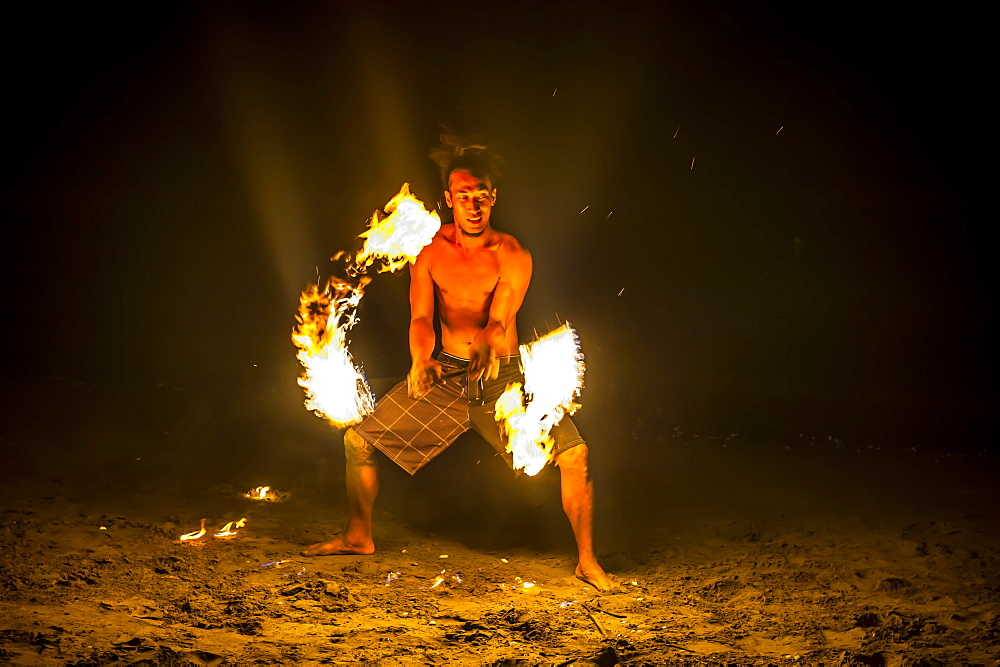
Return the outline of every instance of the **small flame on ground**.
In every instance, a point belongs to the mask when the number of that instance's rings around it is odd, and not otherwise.
[[[585,367],[576,332],[567,323],[528,345],[520,345],[520,355],[526,384],[511,383],[495,404],[495,419],[502,424],[507,437],[507,451],[513,455],[515,469],[523,469],[530,476],[537,474],[551,458],[554,442],[548,433],[567,413],[572,414],[579,406],[574,401],[582,388]]]
[[[440,574],[436,577],[429,588],[432,589],[436,588],[449,581],[453,584],[460,584],[464,582],[458,574],[449,576],[451,577],[446,577],[446,570],[442,570]]]
[[[216,538],[223,538],[230,537],[237,534],[239,528],[245,527],[246,521],[246,516],[237,521],[230,521],[217,533],[213,535]]]
[[[278,494],[272,490],[270,486],[259,486],[242,495],[246,498],[254,500],[270,502],[277,502],[279,498]]]
[[[179,539],[182,541],[196,540],[202,537],[206,534],[205,524],[207,519],[203,518],[200,523],[200,530],[185,534],[180,536]]]
[[[305,406],[340,429],[359,422],[374,409],[374,398],[367,382],[348,351],[347,333],[357,322],[356,310],[370,279],[365,275],[369,267],[378,262],[378,272],[395,271],[415,261],[422,249],[432,241],[441,224],[437,213],[427,211],[422,202],[410,193],[408,184],[404,184],[399,192],[386,204],[384,216],[377,210],[373,215],[368,230],[359,236],[365,240],[362,249],[352,258],[347,260],[346,272],[355,283],[331,277],[321,291],[317,285],[310,285],[301,295],[298,322],[292,334],[292,341],[298,349],[297,357],[304,369],[298,381],[306,393]],[[345,255],[339,252],[334,259]]]

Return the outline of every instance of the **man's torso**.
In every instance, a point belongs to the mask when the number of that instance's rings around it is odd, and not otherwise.
[[[423,252],[430,252],[431,260],[430,272],[435,288],[438,314],[442,331],[442,346],[444,351],[461,358],[469,358],[468,349],[476,334],[486,326],[489,320],[490,306],[504,267],[502,263],[515,254],[525,252],[512,236],[490,229],[491,237],[483,247],[468,251],[455,242],[455,225],[446,225]],[[498,355],[516,354],[518,345],[516,326],[509,326],[503,344],[495,350]]]

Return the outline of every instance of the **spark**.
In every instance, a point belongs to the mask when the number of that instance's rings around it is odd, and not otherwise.
[[[675,139],[677,138],[680,128],[680,126],[678,126],[674,133],[672,138]]]
[[[586,205],[581,211],[581,213],[583,213],[587,210],[589,209],[589,205]]]
[[[693,170],[695,162],[696,157],[692,157],[691,166],[690,165],[690,170]]]
[[[610,211],[606,217],[606,220],[608,220],[611,216],[613,213],[613,211]]]
[[[552,97],[555,97],[557,90],[558,92],[558,87],[556,87],[553,92],[552,95]]]
[[[784,126],[782,125],[776,132],[775,134],[777,135],[779,133],[783,130]]]
[[[620,291],[617,296],[621,297],[622,296],[625,289],[624,286]]]

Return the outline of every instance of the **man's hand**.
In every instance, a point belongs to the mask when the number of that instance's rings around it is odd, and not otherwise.
[[[483,380],[492,380],[498,378],[500,361],[496,355],[494,346],[489,343],[485,336],[479,335],[469,349],[470,359],[467,371],[469,379],[474,381]]]
[[[413,398],[421,398],[428,393],[434,384],[441,380],[442,370],[440,363],[432,359],[418,361],[414,361],[408,374],[407,379],[408,394]]]

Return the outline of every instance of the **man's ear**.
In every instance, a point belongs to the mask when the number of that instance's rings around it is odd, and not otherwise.
[[[453,207],[453,204],[451,196],[450,191],[446,190],[445,192],[444,190],[445,201],[448,207],[451,208]]]
[[[491,194],[491,205],[495,205],[497,198],[497,190],[498,189],[494,188]]]

